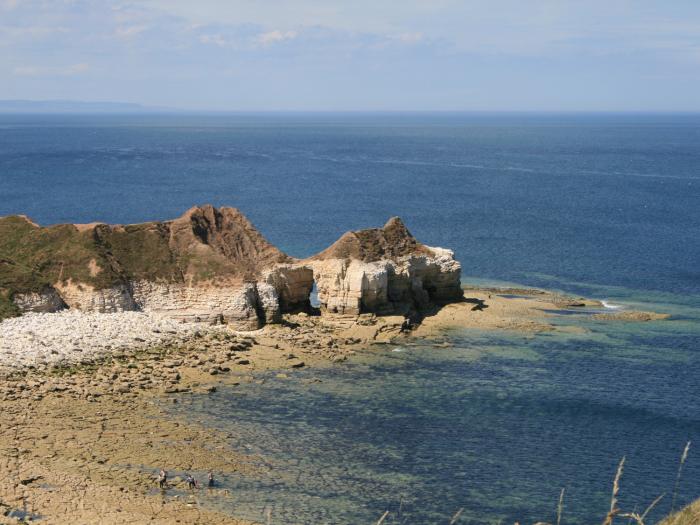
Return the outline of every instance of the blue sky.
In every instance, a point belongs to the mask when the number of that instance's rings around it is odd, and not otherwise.
[[[256,110],[463,110],[700,111],[700,1],[670,0],[647,1],[599,0],[343,0],[148,0],[129,2],[98,0],[0,0],[0,99],[59,99],[132,102],[189,109]]]

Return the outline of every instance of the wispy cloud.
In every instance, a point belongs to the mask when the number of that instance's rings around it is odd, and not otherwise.
[[[26,77],[40,77],[63,76],[73,76],[83,74],[90,70],[89,64],[85,63],[79,63],[61,67],[51,66],[18,66],[13,69],[13,73],[15,76]]]
[[[585,109],[586,100],[591,106],[660,108],[667,102],[700,109],[696,92],[700,79],[700,1],[684,0],[669,2],[617,0],[417,0],[276,0],[264,3],[253,0],[0,0],[0,98],[32,96],[94,96],[176,106],[261,107],[368,107],[433,108],[439,106],[501,109],[541,107]],[[230,81],[230,71],[236,71],[237,82]]]
[[[407,33],[402,33],[395,35],[390,35],[389,38],[403,43],[410,44],[418,43],[424,40],[424,34],[421,32],[409,32]]]
[[[215,45],[219,47],[225,47],[229,42],[220,34],[203,34],[199,36],[199,42],[203,44],[210,44]]]
[[[116,28],[115,34],[120,38],[128,39],[146,31],[149,27],[146,25],[132,25],[130,26],[121,26]]]
[[[274,31],[265,32],[258,35],[255,39],[256,43],[262,46],[269,46],[273,44],[285,41],[292,40],[296,39],[300,34],[296,31],[288,31],[272,30]]]

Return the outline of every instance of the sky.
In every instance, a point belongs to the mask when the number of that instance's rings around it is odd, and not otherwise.
[[[194,110],[389,111],[700,111],[700,0],[154,0],[132,1],[86,0],[0,0],[0,99],[116,101]]]

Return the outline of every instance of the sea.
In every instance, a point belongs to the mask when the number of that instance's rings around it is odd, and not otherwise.
[[[93,222],[130,223],[176,218],[193,205],[209,203],[240,208],[271,242],[293,256],[306,257],[324,249],[348,230],[379,226],[398,215],[424,244],[452,248],[462,265],[465,284],[541,287],[603,300],[611,307],[669,312],[669,321],[601,323],[585,313],[557,312],[551,321],[577,325],[579,330],[533,334],[456,330],[445,334],[452,346],[427,341],[368,348],[348,363],[324,369],[302,370],[283,380],[272,371],[256,383],[221,389],[212,395],[194,396],[168,410],[227,432],[231,447],[248,455],[260,474],[221,476],[222,490],[198,496],[199,504],[262,523],[371,524],[387,511],[386,524],[478,524],[554,522],[561,497],[561,524],[600,523],[609,509],[613,478],[621,458],[626,458],[619,499],[623,509],[642,511],[655,497],[664,496],[650,513],[651,522],[700,496],[700,114],[285,113],[243,114],[84,115],[0,115],[0,215],[24,213],[40,224]],[[689,452],[679,476],[679,459],[689,440]]]

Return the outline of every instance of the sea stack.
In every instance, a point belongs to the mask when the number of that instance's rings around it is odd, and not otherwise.
[[[254,330],[267,323],[280,322],[285,312],[311,311],[310,295],[316,282],[321,315],[352,315],[366,313],[407,315],[462,298],[460,267],[450,250],[426,247],[414,238],[399,218],[391,218],[384,227],[345,233],[335,244],[313,257],[301,260],[290,257],[268,242],[241,212],[233,208],[206,206],[192,208],[176,220],[128,225],[110,225],[104,224],[39,226],[24,216],[0,217],[0,318],[30,312],[53,312],[68,308],[89,312],[145,311],[187,321],[224,322],[239,330]]]

